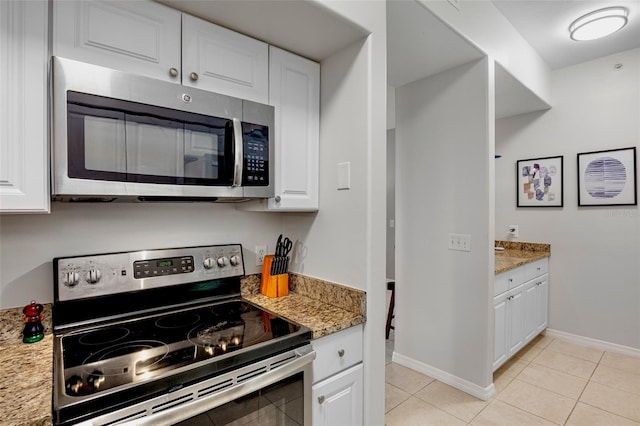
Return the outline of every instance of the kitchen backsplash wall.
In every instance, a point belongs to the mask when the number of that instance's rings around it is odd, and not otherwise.
[[[255,267],[255,246],[267,244],[269,253],[273,251],[277,235],[282,232],[282,214],[274,213],[267,214],[238,211],[234,204],[188,203],[166,203],[160,204],[144,203],[53,203],[51,215],[0,215],[0,309],[22,307],[34,299],[41,303],[53,302],[52,258],[57,257],[145,249],[232,243],[243,244],[246,274],[259,272],[259,268]]]

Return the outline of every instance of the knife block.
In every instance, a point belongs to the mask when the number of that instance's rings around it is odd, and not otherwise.
[[[266,255],[264,258],[261,279],[260,290],[261,294],[271,298],[286,296],[289,290],[288,283],[289,283],[288,274],[271,275],[271,269],[274,256],[272,255]]]

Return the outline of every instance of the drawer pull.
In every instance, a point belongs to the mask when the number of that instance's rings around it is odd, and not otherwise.
[[[508,279],[509,282],[513,282],[513,279],[511,278]]]
[[[340,349],[339,351],[338,349],[338,353],[339,357],[343,357],[345,355],[345,351],[344,349]]]
[[[319,404],[323,404],[325,400],[325,396],[323,395],[322,395],[318,397],[318,400]]]
[[[178,70],[174,67],[173,67],[169,69],[169,75],[172,77],[177,77],[178,75]]]

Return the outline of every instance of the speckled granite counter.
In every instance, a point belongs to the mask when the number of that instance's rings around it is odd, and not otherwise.
[[[495,247],[503,247],[505,251],[495,251],[495,274],[498,274],[545,257],[550,257],[551,253],[550,245],[548,244],[502,241],[495,241]]]
[[[53,337],[51,333],[51,305],[45,305],[43,323],[45,330],[45,338],[40,342],[29,344],[22,344],[22,308],[10,309],[0,311],[0,426],[32,426],[51,425],[53,361]],[[295,274],[290,275],[290,294],[280,298],[267,298],[259,293],[259,275],[246,276],[242,281],[242,295],[248,300],[268,310],[311,328],[315,339],[365,322],[366,302],[366,293],[355,289]]]
[[[53,337],[51,333],[51,305],[45,305],[44,317],[42,322],[45,327],[45,338],[38,342],[30,344],[22,344],[22,308],[10,309],[0,311],[0,425],[30,425],[35,426],[50,425],[52,421],[51,413],[52,395]]]
[[[251,276],[244,279],[242,283],[242,296],[246,299],[267,310],[310,328],[315,339],[365,322],[366,302],[366,293],[358,290],[332,283],[295,274],[290,274],[290,292],[287,296],[276,298],[269,298],[261,294],[259,290],[260,281],[258,275]]]

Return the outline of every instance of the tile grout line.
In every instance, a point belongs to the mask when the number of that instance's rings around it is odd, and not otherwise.
[[[599,359],[596,363],[595,367],[591,373],[585,385],[581,391],[569,415],[564,423],[565,426],[566,424],[575,410],[576,407],[581,398],[589,384],[595,372],[600,364],[600,362],[604,356],[605,351],[603,351]]]

